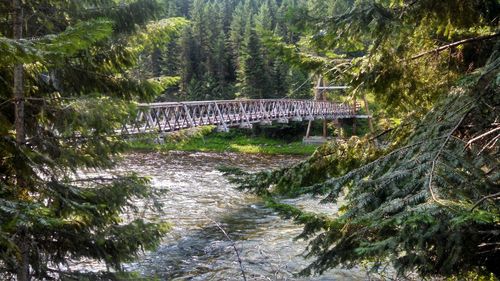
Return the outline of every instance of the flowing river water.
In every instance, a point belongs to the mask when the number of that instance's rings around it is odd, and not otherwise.
[[[333,269],[321,276],[311,277],[299,277],[295,275],[310,262],[300,256],[306,246],[306,242],[293,240],[301,231],[301,226],[280,218],[276,213],[265,207],[257,197],[237,190],[231,185],[217,169],[221,165],[235,166],[250,171],[276,168],[296,163],[304,157],[206,153],[170,152],[168,153],[134,153],[126,155],[115,172],[127,172],[132,171],[151,178],[154,188],[167,189],[161,200],[164,205],[164,214],[158,215],[172,224],[172,228],[156,251],[145,253],[136,262],[126,265],[125,269],[139,272],[145,276],[156,277],[161,280],[243,280],[241,267],[233,245],[236,246],[241,262],[247,280],[367,280],[365,271],[358,269]],[[325,206],[317,206],[313,200],[302,199],[290,202],[306,208],[325,208]],[[229,240],[221,229],[225,231],[231,240]]]

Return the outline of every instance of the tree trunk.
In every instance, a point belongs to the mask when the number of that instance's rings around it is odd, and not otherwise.
[[[14,66],[13,80],[13,95],[15,103],[15,122],[16,140],[18,144],[24,144],[25,140],[24,108],[24,72],[22,63]],[[18,40],[22,38],[23,34],[23,11],[20,0],[12,0],[13,14],[12,21],[13,19],[13,39]]]
[[[29,253],[30,247],[29,238],[26,227],[21,227],[18,232],[18,235],[16,243],[19,249],[20,255],[18,258],[17,273],[17,281],[30,281],[29,264]]]
[[[327,138],[328,134],[327,125],[326,115],[325,117],[324,115],[325,119],[323,119],[323,137],[326,138]],[[321,97],[320,97],[322,101],[326,101],[326,95],[325,90],[321,90]],[[320,86],[324,87],[325,85],[324,81],[321,76],[320,79]]]
[[[22,63],[14,66],[13,75],[13,95],[15,106],[15,123],[16,141],[19,146],[24,145],[26,140],[24,109],[24,72]],[[30,247],[26,228],[22,227],[18,230],[16,241],[19,251],[17,270],[17,281],[26,281],[30,280],[29,267],[29,251]],[[13,37],[14,40],[20,40],[23,36],[23,10],[21,4],[21,0],[12,0],[12,15]],[[20,191],[25,183],[21,175],[17,175],[17,184]]]
[[[161,67],[160,63],[161,57],[161,49],[160,51],[159,47],[154,47],[151,57],[152,68],[152,72],[154,76],[155,77],[159,77],[161,74]]]

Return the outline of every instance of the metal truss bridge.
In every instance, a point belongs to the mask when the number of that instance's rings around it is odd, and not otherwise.
[[[314,100],[270,99],[256,99],[254,100],[228,100],[206,101],[174,102],[139,104],[137,115],[126,123],[121,130],[121,135],[131,135],[149,133],[166,133],[194,127],[209,125],[216,125],[219,131],[228,131],[230,127],[251,128],[254,123],[269,125],[274,121],[281,123],[288,123],[289,121],[328,120],[358,118],[368,118],[368,115],[356,115],[360,105],[353,106],[345,104]]]

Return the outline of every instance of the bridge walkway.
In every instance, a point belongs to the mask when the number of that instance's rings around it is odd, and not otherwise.
[[[137,114],[131,117],[122,127],[121,134],[128,135],[151,133],[163,133],[176,131],[189,128],[207,125],[216,125],[220,131],[227,131],[231,127],[251,128],[253,124],[257,123],[265,125],[269,125],[274,121],[281,123],[288,123],[289,121],[326,120],[357,118],[369,118],[365,115],[358,115],[359,105],[355,107],[347,104],[313,100],[279,99],[255,99],[251,100],[228,100],[206,101],[174,102],[139,104]]]

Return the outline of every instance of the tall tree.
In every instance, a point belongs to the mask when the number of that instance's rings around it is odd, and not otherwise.
[[[236,7],[233,15],[230,27],[229,41],[231,46],[232,54],[233,58],[235,62],[239,63],[239,59],[241,52],[243,41],[245,31],[246,21],[249,14],[245,14],[243,2],[240,2]]]
[[[271,207],[305,225],[301,238],[310,239],[307,256],[315,259],[302,273],[319,274],[340,265],[349,267],[367,261],[373,262],[375,272],[382,263],[391,263],[401,277],[415,271],[424,276],[454,276],[459,279],[472,278],[482,275],[499,277],[500,170],[498,138],[500,52],[499,2],[495,0],[449,1],[380,1],[346,1],[332,8],[332,12],[339,12],[325,18],[309,17],[304,27],[309,27],[311,48],[328,60],[350,66],[337,72],[351,81],[353,95],[373,94],[377,102],[396,124],[379,135],[361,139],[353,138],[344,144],[334,143],[323,147],[310,159],[293,167],[242,177],[240,187],[264,196]],[[324,204],[341,204],[334,216],[304,210],[281,202],[283,196],[298,197],[306,194],[321,196]],[[302,59],[280,42],[274,45],[292,60]],[[384,142],[382,146],[373,143],[374,138]],[[348,55],[349,61],[337,60]]]
[[[138,27],[148,22],[158,9],[155,1],[141,0],[118,4],[114,1],[99,1],[99,5],[91,1],[51,1],[47,0],[15,1],[0,2],[0,18],[9,20],[0,21],[0,48],[2,55],[0,59],[0,210],[0,279],[6,279],[15,274],[17,280],[48,279],[58,274],[56,267],[73,259],[87,258],[104,261],[107,265],[119,270],[122,263],[135,257],[138,251],[156,246],[166,228],[164,223],[149,221],[132,211],[130,222],[122,221],[121,213],[133,205],[132,199],[154,197],[155,191],[150,188],[145,179],[132,175],[101,177],[81,177],[80,169],[103,169],[114,165],[114,157],[121,151],[122,143],[115,136],[115,131],[132,110],[131,100],[149,101],[157,94],[155,85],[147,81],[134,79],[129,71],[137,62],[135,58],[145,47],[128,43],[152,37],[138,33]]]
[[[249,18],[245,31],[245,37],[240,66],[239,78],[241,91],[244,97],[261,99],[264,98],[268,98],[272,94],[270,84],[268,73],[268,69],[265,63],[263,52],[257,33],[254,27],[252,18]]]

